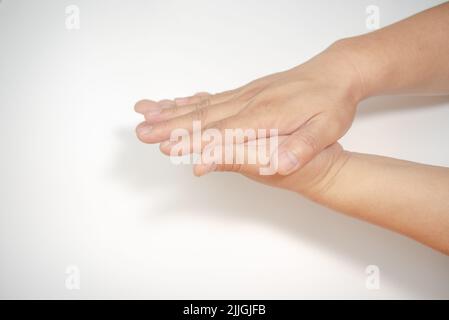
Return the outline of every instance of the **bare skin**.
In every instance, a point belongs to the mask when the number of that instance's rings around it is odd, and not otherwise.
[[[258,182],[296,192],[303,195],[320,204],[400,233],[449,255],[449,169],[379,156],[344,151],[337,142],[324,150],[301,169],[287,176],[283,175],[263,176],[259,174],[259,164],[219,164],[214,167],[214,171],[223,172],[236,172]],[[197,174],[202,174],[204,169],[208,165],[198,165],[195,169]],[[255,150],[247,147],[245,154],[249,154]],[[280,137],[281,143],[289,137]]]
[[[240,88],[213,95],[202,93],[189,97],[157,102],[145,100],[136,103],[135,110],[145,116],[145,121],[137,127],[137,135],[144,143],[161,143],[161,151],[169,155],[173,145],[164,142],[168,140],[172,131],[177,128],[192,130],[192,120],[201,120],[204,129],[215,128],[222,132],[226,129],[278,129],[280,137],[278,174],[271,176],[259,176],[258,165],[196,165],[194,171],[199,176],[211,171],[236,171],[260,182],[298,192],[324,205],[401,233],[449,255],[449,169],[371,155],[365,155],[344,151],[337,142],[350,127],[359,102],[368,97],[385,94],[419,93],[426,94],[449,94],[449,3],[445,3],[375,32],[338,41],[323,52],[300,66],[256,80]]]

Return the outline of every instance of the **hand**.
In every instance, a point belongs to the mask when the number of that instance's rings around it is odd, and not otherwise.
[[[254,164],[249,164],[248,158],[257,159],[257,149],[261,144],[253,144],[245,143],[242,151],[245,156],[244,161],[237,162],[237,146],[233,145],[231,149],[234,157],[232,161],[225,163],[223,154],[222,161],[210,164],[204,163],[195,165],[194,170],[195,175],[200,176],[210,172],[233,172],[238,173],[258,182],[274,187],[278,187],[299,193],[312,199],[316,199],[322,196],[335,182],[338,173],[350,157],[350,153],[343,150],[340,144],[336,143],[326,148],[315,157],[301,169],[287,176],[278,174],[270,175],[260,175],[260,168],[265,166],[266,164],[258,162]],[[279,143],[285,142],[290,137],[286,136],[278,137]],[[268,153],[268,145],[272,142],[267,139],[264,145]]]
[[[287,175],[304,166],[324,149],[337,141],[348,129],[352,122],[358,102],[362,99],[363,93],[360,76],[354,65],[346,59],[344,48],[336,43],[322,53],[305,63],[290,70],[274,74],[257,80],[237,89],[213,95],[201,93],[187,98],[178,98],[173,101],[165,100],[158,103],[147,100],[138,102],[135,107],[136,111],[145,115],[146,121],[137,127],[137,135],[143,142],[150,143],[164,142],[169,139],[172,129],[183,128],[192,131],[192,121],[201,120],[203,129],[216,128],[224,134],[224,129],[278,129],[278,135],[287,136],[279,147],[278,172],[282,175]],[[161,151],[170,155],[171,144],[161,144]]]

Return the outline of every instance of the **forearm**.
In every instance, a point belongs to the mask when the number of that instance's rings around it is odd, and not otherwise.
[[[362,87],[362,98],[378,95],[404,93],[431,94],[444,94],[449,93],[449,2],[420,13],[394,24],[371,33],[339,41],[333,46],[342,50],[349,61],[350,60],[358,70]]]
[[[449,255],[449,169],[378,156],[346,152],[333,167],[321,185],[321,190],[312,197],[315,201],[339,211],[401,233]]]

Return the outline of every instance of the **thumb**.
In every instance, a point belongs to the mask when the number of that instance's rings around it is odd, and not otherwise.
[[[305,165],[324,149],[339,139],[343,132],[342,128],[339,122],[323,116],[318,116],[311,119],[294,132],[278,147],[278,152],[273,155],[278,157],[277,162],[277,170],[280,175],[288,175],[301,168]]]
[[[270,156],[275,151],[279,141],[283,141],[286,137],[272,137],[250,141],[241,144],[223,145],[216,145],[212,147],[207,147],[203,150],[202,157],[202,163],[194,165],[194,175],[201,176],[213,171],[228,172],[236,172],[244,175],[257,176],[262,175],[270,166]],[[273,169],[273,174],[276,172]]]

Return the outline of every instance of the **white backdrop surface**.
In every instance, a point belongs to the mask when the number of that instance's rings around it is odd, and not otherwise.
[[[449,298],[449,258],[404,237],[326,209],[291,193],[258,185],[237,175],[213,174],[200,179],[193,177],[189,166],[174,166],[152,146],[142,144],[135,138],[134,127],[141,119],[132,110],[134,102],[142,98],[160,99],[186,95],[199,91],[217,92],[235,87],[261,76],[289,68],[306,60],[340,38],[366,32],[366,6],[375,4],[380,10],[380,25],[384,26],[439,3],[435,1],[171,1],[46,1],[2,0],[0,4],[0,195],[0,298],[275,298]],[[449,167],[449,97],[383,97],[369,100],[361,105],[353,127],[341,141],[348,150],[378,154]],[[80,11],[80,30],[67,30],[65,9],[74,4]],[[367,265],[377,265],[380,271],[380,290],[370,290],[366,287]],[[67,284],[69,265],[79,271],[80,289],[71,290]]]

